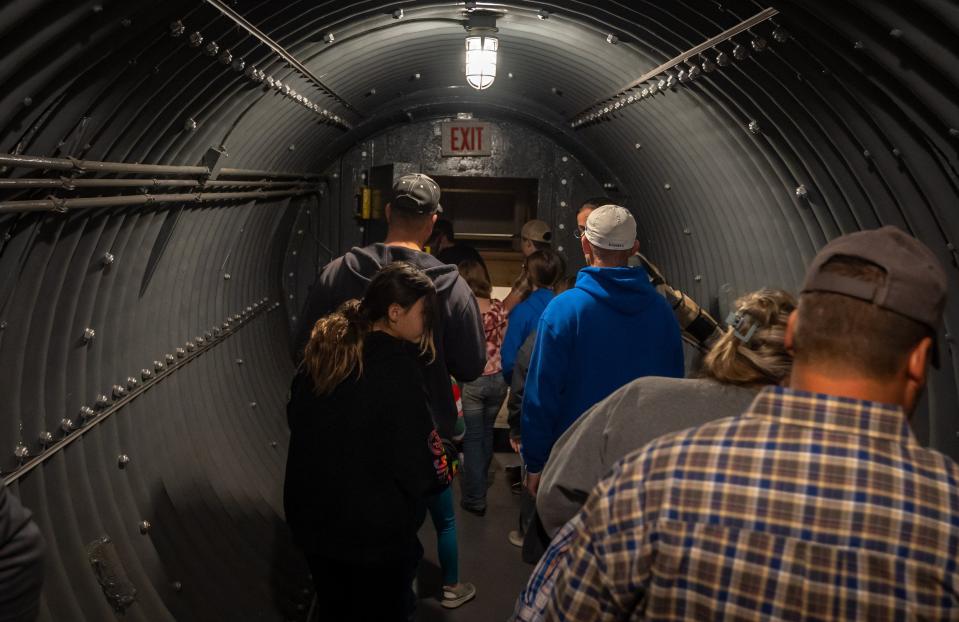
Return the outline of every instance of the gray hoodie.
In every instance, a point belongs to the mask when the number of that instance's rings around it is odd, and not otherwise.
[[[755,389],[726,385],[707,379],[684,379],[657,377],[643,377],[628,383],[591,408],[571,425],[554,445],[544,470],[536,498],[537,512],[547,533],[551,537],[578,512],[593,488],[621,458],[663,435],[703,424],[717,419],[741,414],[750,405],[757,393]]]
[[[325,266],[312,287],[300,319],[294,342],[296,361],[300,359],[313,326],[318,319],[334,311],[345,301],[363,297],[370,281],[381,268],[395,261],[406,261],[425,271],[432,279],[437,291],[437,314],[432,325],[437,354],[436,360],[424,369],[434,421],[442,438],[451,438],[458,413],[452,395],[450,374],[462,383],[474,380],[483,373],[486,361],[485,337],[478,305],[471,291],[454,266],[444,264],[430,254],[405,248],[378,243],[362,248],[354,248]]]

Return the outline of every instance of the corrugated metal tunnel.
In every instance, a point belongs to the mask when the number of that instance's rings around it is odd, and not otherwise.
[[[951,279],[941,358],[913,427],[921,442],[959,458],[959,397],[953,335],[959,320],[959,209],[959,8],[952,0],[714,1],[432,3],[428,2],[82,1],[13,0],[0,5],[0,465],[12,490],[32,511],[50,547],[41,620],[108,620],[125,608],[125,620],[304,619],[310,601],[305,566],[290,543],[282,517],[281,486],[288,434],[283,410],[292,369],[290,331],[319,266],[367,237],[354,215],[354,195],[378,166],[402,164],[432,175],[537,179],[537,214],[557,231],[557,246],[573,266],[583,265],[573,227],[581,199],[604,192],[629,207],[638,218],[642,248],[677,286],[719,316],[736,295],[765,285],[796,289],[807,261],[828,240],[845,233],[892,223],[913,233],[937,253]],[[463,75],[464,20],[471,8],[497,11],[500,45],[496,81],[486,90],[471,89]],[[491,157],[442,157],[441,123],[466,116],[491,123]],[[105,596],[90,556],[114,557],[136,589],[135,604]]]

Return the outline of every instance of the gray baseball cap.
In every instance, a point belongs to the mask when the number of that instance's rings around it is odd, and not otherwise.
[[[391,206],[416,214],[431,214],[443,212],[440,202],[440,189],[437,183],[427,175],[417,173],[404,175],[397,179],[393,186],[394,197]]]
[[[823,247],[815,257],[807,270],[802,292],[827,292],[840,294],[867,301],[926,325],[936,334],[940,327],[947,294],[947,276],[941,264],[931,250],[920,241],[894,226],[886,226],[878,229],[857,232],[836,238]],[[822,271],[823,266],[831,259],[838,256],[859,258],[874,264],[886,271],[885,283],[879,286],[850,277]]]

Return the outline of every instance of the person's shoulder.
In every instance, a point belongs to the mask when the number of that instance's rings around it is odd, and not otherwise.
[[[424,251],[418,251],[410,249],[408,250],[409,256],[405,260],[424,270],[441,266],[450,265],[433,255]]]
[[[561,306],[559,307],[581,304],[585,301],[592,300],[592,296],[583,290],[576,287],[572,287],[561,293],[553,296],[549,303],[552,306]]]
[[[896,473],[902,478],[913,481],[911,488],[922,492],[921,497],[916,499],[917,505],[922,505],[928,510],[940,513],[939,524],[943,525],[953,534],[959,533],[959,465],[950,457],[937,450],[920,445],[914,440],[904,446],[895,463]]]
[[[542,317],[551,323],[573,317],[580,311],[584,304],[588,303],[591,299],[590,295],[575,288],[573,288],[551,298],[542,313]]]
[[[685,397],[692,401],[696,399],[703,401],[710,401],[728,398],[738,402],[744,401],[748,403],[754,399],[757,393],[756,389],[730,384],[725,384],[709,378],[683,378],[652,376],[646,376],[633,381],[628,385],[648,395],[656,395],[661,394],[669,398],[677,397],[681,398]]]
[[[532,312],[532,306],[528,297],[526,300],[522,300],[513,307],[509,314],[510,319],[516,322],[520,321],[521,319],[529,316]]]
[[[931,479],[937,480],[949,486],[959,496],[959,465],[950,457],[937,450],[926,447],[919,446],[910,452],[907,459],[912,461],[919,474]],[[956,511],[959,511],[959,507],[955,507]]]
[[[423,376],[423,362],[418,345],[404,340],[395,338],[379,331],[368,334],[364,341],[364,374],[370,382],[377,385],[381,384],[395,388],[411,383],[421,383]]]
[[[688,428],[743,413],[749,406],[756,395],[756,390],[721,383],[705,378],[683,378],[646,376],[633,380],[614,392],[603,402],[607,403],[610,421],[635,421],[636,416],[653,416],[659,419],[651,425],[663,431]]]
[[[669,461],[664,459],[678,453],[690,455],[694,453],[708,453],[723,448],[729,436],[735,430],[752,422],[741,415],[734,415],[718,419],[662,435],[626,457],[624,461],[632,464],[634,468],[641,468],[644,461],[656,468],[670,470]]]

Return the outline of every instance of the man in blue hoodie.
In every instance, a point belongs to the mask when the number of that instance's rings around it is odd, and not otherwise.
[[[579,272],[575,287],[552,300],[539,321],[536,341],[528,373],[522,409],[522,453],[527,471],[527,487],[535,496],[540,475],[554,443],[572,423],[588,409],[620,387],[641,376],[682,377],[685,373],[679,326],[667,301],[654,289],[643,267],[628,267],[628,259],[639,250],[635,220],[628,210],[620,206],[604,205],[589,215],[581,242],[588,266]]]

